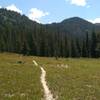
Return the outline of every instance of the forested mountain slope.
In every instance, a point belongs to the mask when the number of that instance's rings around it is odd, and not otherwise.
[[[100,25],[94,24],[91,23],[85,20],[78,17],[75,17],[67,19],[59,23],[45,24],[40,24],[28,19],[29,18],[24,15],[21,15],[18,13],[17,12],[9,11],[5,9],[0,9],[0,52],[12,52],[21,53],[27,55],[46,56],[66,57],[99,57],[100,55],[100,31]]]

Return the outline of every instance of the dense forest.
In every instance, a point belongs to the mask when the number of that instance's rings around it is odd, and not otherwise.
[[[4,9],[0,9],[0,52],[9,52],[20,53],[24,55],[46,56],[53,57],[94,57],[100,57],[100,24],[93,24],[83,19],[76,17],[70,18],[63,21],[59,23],[45,24],[41,24],[34,22],[36,21],[29,20],[27,16],[19,14],[19,13],[11,11]]]

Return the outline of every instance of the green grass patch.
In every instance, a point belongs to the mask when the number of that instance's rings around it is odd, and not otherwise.
[[[33,66],[32,61],[33,58],[31,57],[21,57],[20,55],[14,54],[9,54],[3,53],[5,54],[0,54],[0,100],[41,100],[42,97],[43,99],[43,95],[42,86],[40,82],[40,78],[41,72],[39,67]],[[18,61],[22,61],[24,63],[18,63]]]
[[[46,77],[48,84],[48,85],[53,93],[55,97],[58,96],[58,100],[100,100],[100,59],[81,59],[83,58],[77,59],[70,59],[70,58],[55,60],[55,58],[43,58],[39,59],[39,61],[42,67],[43,66],[47,73],[47,77]],[[68,68],[64,67],[62,67],[62,63],[64,65],[68,65]]]
[[[41,65],[46,71],[47,75],[46,77],[47,83],[55,98],[58,97],[58,99],[56,100],[100,100],[100,59],[91,59],[85,58],[87,59],[79,58],[81,59],[62,58],[63,59],[59,58],[57,61],[55,58],[37,57],[33,57],[31,56],[25,57],[27,56],[21,57],[21,56],[16,54],[12,54],[4,53],[5,54],[0,54],[0,100],[39,100],[43,99],[43,88],[40,81],[41,72],[40,67]],[[40,65],[36,67],[32,64],[32,60],[34,59]],[[68,65],[68,68],[64,67],[64,66]],[[21,61],[22,61],[22,63],[18,62]]]

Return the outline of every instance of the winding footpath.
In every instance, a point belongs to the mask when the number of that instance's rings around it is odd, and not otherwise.
[[[53,95],[49,89],[49,87],[47,85],[46,76],[46,72],[43,67],[40,67],[41,71],[41,77],[40,77],[42,85],[44,90],[44,94],[45,100],[55,100],[55,98],[53,98]],[[37,66],[39,65],[37,63],[34,59],[33,61],[34,65]]]

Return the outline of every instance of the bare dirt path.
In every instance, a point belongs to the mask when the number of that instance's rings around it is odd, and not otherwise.
[[[57,99],[53,98],[53,95],[49,89],[49,87],[47,85],[46,76],[46,72],[43,67],[40,67],[41,71],[41,75],[40,79],[42,80],[40,80],[42,84],[44,90],[44,94],[45,100],[55,100]],[[33,61],[34,65],[37,66],[38,66],[37,62],[34,60]]]
[[[49,89],[48,85],[47,87],[46,75],[46,71],[41,67],[42,74],[41,75],[41,82],[43,86],[44,90],[45,98],[45,100],[55,100],[53,97],[53,95]]]

